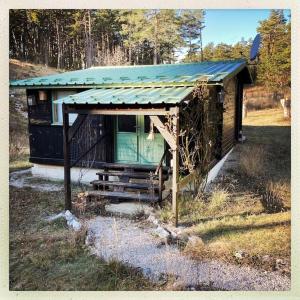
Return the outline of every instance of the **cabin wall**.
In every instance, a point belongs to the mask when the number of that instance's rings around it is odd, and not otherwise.
[[[222,139],[222,157],[233,147],[236,141],[236,128],[237,98],[237,86],[238,82],[236,77],[234,77],[224,83],[224,89],[225,93],[223,105],[224,112],[223,113],[223,118]]]
[[[39,101],[38,90],[32,90],[27,90],[27,96],[33,96],[35,101],[34,105],[28,105],[28,126],[30,150],[30,162],[39,164],[58,165],[63,165],[63,128],[62,124],[53,124],[53,107],[52,102],[56,94],[56,90],[46,90],[47,94],[47,101]],[[88,162],[78,163],[77,166],[82,165],[92,165],[96,167],[98,163],[105,162],[113,162],[114,155],[112,150],[114,149],[113,142],[113,119],[109,116],[98,116],[93,116],[87,117],[87,121],[77,134],[80,138],[81,144],[80,149],[78,144],[73,144],[71,151],[72,159],[76,159],[90,145],[99,139],[101,134],[106,134],[105,140],[102,140],[92,151],[92,155],[87,155]],[[93,133],[93,138],[91,138],[91,130]],[[76,92],[81,92],[81,89]]]

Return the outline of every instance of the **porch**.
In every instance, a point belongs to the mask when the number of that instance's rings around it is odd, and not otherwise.
[[[105,161],[97,165],[97,172],[95,172],[95,179],[90,182],[92,190],[88,191],[88,197],[104,197],[114,201],[127,200],[134,200],[150,202],[162,202],[165,183],[172,173],[171,183],[172,205],[175,218],[177,224],[177,204],[179,169],[179,155],[178,151],[179,141],[179,108],[178,103],[189,97],[193,88],[179,88],[156,88],[155,92],[161,97],[155,104],[148,97],[148,103],[140,104],[139,95],[134,95],[135,103],[128,103],[127,93],[143,94],[155,89],[140,88],[132,89],[114,89],[115,93],[123,92],[122,103],[105,103],[102,97],[98,98],[100,102],[96,103],[94,93],[102,94],[103,90],[86,91],[54,102],[62,103],[63,117],[64,162],[65,202],[65,209],[72,209],[70,177],[70,169],[84,159],[89,152],[100,143],[105,143],[106,132],[105,128],[101,128],[101,133],[97,140],[84,151],[74,159],[71,154],[71,144],[76,138],[76,134],[88,117],[96,115],[113,117],[116,123],[109,127],[113,129],[114,145],[110,151],[114,151],[114,162]],[[75,122],[70,126],[69,119],[69,114],[78,114]],[[173,97],[169,98],[168,92],[172,92]],[[115,95],[110,95],[113,100]],[[169,126],[164,122],[169,121]],[[164,93],[163,98],[160,93]],[[77,101],[73,100],[76,96]]]

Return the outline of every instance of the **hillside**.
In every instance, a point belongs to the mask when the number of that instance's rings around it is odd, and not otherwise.
[[[29,151],[28,144],[27,121],[26,93],[24,89],[10,89],[9,96],[9,112],[10,116],[9,121],[9,138],[10,170],[13,170],[17,168],[28,167],[28,157]],[[50,68],[43,65],[38,65],[14,59],[9,60],[9,80],[30,78],[31,77],[44,76],[62,72],[62,70],[58,70],[54,68]]]

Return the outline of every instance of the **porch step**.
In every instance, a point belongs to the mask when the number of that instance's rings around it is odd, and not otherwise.
[[[150,171],[154,172],[155,171],[157,167],[156,166],[148,165],[134,164],[114,163],[109,163],[104,162],[100,163],[97,163],[97,167],[98,169],[105,168],[113,170],[118,170],[131,169],[135,171],[144,171],[148,172]],[[167,173],[171,172],[171,168],[166,166],[162,166],[163,174],[167,174]]]
[[[156,183],[151,185],[150,183],[135,183],[127,182],[111,181],[107,181],[95,180],[91,182],[90,183],[94,186],[114,186],[127,188],[138,189],[149,189],[152,187],[156,190],[160,189],[159,188],[159,185]]]
[[[141,172],[131,172],[127,171],[119,172],[112,171],[114,172],[104,171],[100,171],[96,173],[97,175],[108,176],[118,176],[131,178],[144,179],[150,179],[150,175],[149,173]],[[163,180],[167,180],[168,179],[168,175],[167,174],[163,174]],[[156,178],[158,177],[157,175]]]
[[[97,197],[101,196],[111,198],[127,199],[143,201],[152,202],[157,202],[159,199],[160,198],[156,195],[151,195],[143,193],[124,192],[106,191],[88,191],[88,196],[92,196]]]

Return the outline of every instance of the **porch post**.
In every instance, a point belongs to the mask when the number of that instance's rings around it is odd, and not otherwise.
[[[69,133],[69,115],[66,109],[66,107],[64,103],[62,104],[63,116],[63,139],[64,159],[64,188],[65,206],[65,210],[70,210],[72,209],[71,196],[71,190],[70,181],[71,183],[70,176],[70,154]]]
[[[179,146],[179,107],[175,107],[170,109],[171,115],[172,113],[173,130],[173,134],[175,138],[175,146],[172,150],[173,167],[172,178],[172,210],[175,220],[175,225],[177,228],[178,222],[178,190],[179,168],[179,154],[178,150]]]

